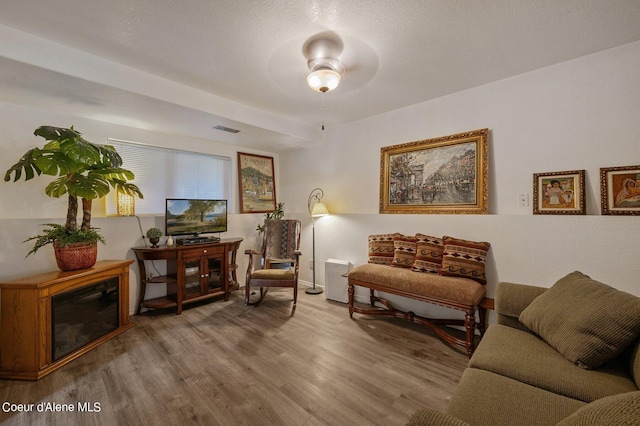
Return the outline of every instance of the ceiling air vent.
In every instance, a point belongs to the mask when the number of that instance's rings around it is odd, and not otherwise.
[[[238,133],[241,131],[239,130],[227,127],[221,125],[217,125],[213,127],[214,129],[232,133]]]

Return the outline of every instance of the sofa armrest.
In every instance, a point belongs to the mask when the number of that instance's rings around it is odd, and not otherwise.
[[[409,426],[470,426],[469,424],[449,414],[437,411],[437,410],[426,408],[420,410],[413,414],[413,415],[407,424]]]
[[[546,291],[547,288],[529,285],[518,284],[505,282],[499,282],[496,287],[495,308],[497,315],[497,323],[524,330],[529,331],[518,319],[522,311],[537,297]]]

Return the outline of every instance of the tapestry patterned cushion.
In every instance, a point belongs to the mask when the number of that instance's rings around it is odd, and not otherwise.
[[[434,237],[418,233],[416,236],[416,251],[415,260],[411,268],[414,272],[438,273],[442,266],[443,243],[443,239],[439,237]]]
[[[438,274],[446,276],[458,276],[472,279],[484,285],[486,284],[485,264],[487,252],[490,248],[490,243],[486,242],[477,242],[459,239],[444,235],[443,240],[444,247],[443,249],[442,266]]]
[[[575,271],[557,281],[552,287],[536,298],[520,314],[519,320],[570,361],[583,368],[596,368],[623,352],[640,334],[640,298],[601,283],[580,272]]]
[[[416,250],[416,244],[417,240],[415,236],[397,235],[399,236],[394,237],[394,256],[391,265],[394,267],[411,268],[415,260]]]
[[[394,237],[402,234],[397,233],[392,234],[377,234],[369,235],[368,240],[368,263],[391,265],[394,255]]]

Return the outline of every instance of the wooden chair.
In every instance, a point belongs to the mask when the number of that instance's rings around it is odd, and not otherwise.
[[[249,262],[246,275],[245,292],[245,304],[250,305],[258,305],[264,299],[270,287],[286,287],[293,288],[293,296],[294,306],[297,302],[299,259],[301,254],[299,250],[301,225],[299,220],[280,220],[270,219],[265,222],[263,243],[261,252],[246,249],[245,254],[249,255]],[[254,302],[250,301],[251,290],[256,287],[260,289],[260,298]]]

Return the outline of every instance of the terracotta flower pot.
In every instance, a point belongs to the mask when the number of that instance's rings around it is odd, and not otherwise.
[[[71,271],[91,268],[97,262],[97,243],[93,244],[81,243],[77,243],[62,247],[61,247],[54,243],[54,249],[57,265],[63,271]]]

